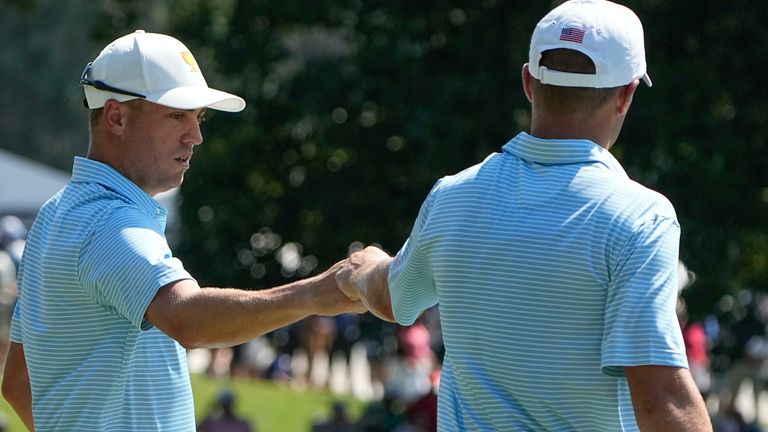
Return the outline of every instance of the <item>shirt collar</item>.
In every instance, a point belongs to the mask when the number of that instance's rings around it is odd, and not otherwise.
[[[627,177],[626,173],[621,165],[609,151],[589,140],[579,139],[543,139],[532,136],[525,132],[521,132],[502,147],[503,151],[530,162],[545,164],[577,164],[598,163]]]
[[[101,162],[81,157],[75,157],[73,167],[72,182],[95,183],[101,185],[115,192],[137,206],[144,212],[159,222],[164,226],[167,216],[167,210],[161,206],[158,202],[134,183],[110,166]]]

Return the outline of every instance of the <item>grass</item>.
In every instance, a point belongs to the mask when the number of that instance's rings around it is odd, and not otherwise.
[[[213,379],[203,375],[192,375],[192,384],[195,402],[195,414],[197,422],[201,421],[213,405],[215,398],[219,391],[226,388],[232,390],[235,396],[235,412],[249,421],[257,432],[309,432],[312,421],[328,418],[333,402],[341,401],[346,404],[350,418],[357,418],[364,408],[364,403],[348,397],[337,397],[326,391],[316,391],[312,390],[300,391],[270,382],[254,380],[231,380]],[[21,432],[26,430],[18,418],[4,399],[0,398],[0,411],[8,421],[6,432]]]
[[[7,422],[6,427],[6,432],[17,432],[26,431],[20,419],[16,415],[5,400],[4,398],[0,398],[0,416]]]
[[[192,382],[195,401],[195,414],[198,421],[202,420],[205,414],[210,408],[217,393],[224,388],[231,389],[235,395],[235,412],[248,419],[258,432],[280,431],[291,432],[309,432],[312,421],[328,418],[334,401],[340,400],[346,404],[350,418],[357,418],[364,408],[364,403],[351,398],[339,398],[326,391],[315,391],[311,390],[301,391],[288,388],[271,382],[248,380],[216,380],[200,375],[192,375]]]

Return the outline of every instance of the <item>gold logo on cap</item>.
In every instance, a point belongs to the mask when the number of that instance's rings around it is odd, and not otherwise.
[[[181,52],[181,55],[183,59],[191,68],[191,72],[199,72],[199,69],[195,60],[193,56],[190,52],[186,51],[185,52]]]

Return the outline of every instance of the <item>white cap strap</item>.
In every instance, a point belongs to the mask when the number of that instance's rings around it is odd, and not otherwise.
[[[544,66],[539,66],[537,79],[543,84],[568,87],[595,88],[601,88],[601,82],[610,77],[609,74],[604,74],[600,77],[595,74],[576,73],[551,70]],[[650,87],[652,84],[650,78],[646,73],[641,77],[646,84]]]
[[[546,84],[558,86],[571,87],[589,87],[594,88],[598,87],[598,76],[595,74],[576,73],[551,70],[544,66],[539,66],[538,71],[538,78],[542,84]]]

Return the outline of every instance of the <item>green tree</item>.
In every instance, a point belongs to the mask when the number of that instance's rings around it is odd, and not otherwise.
[[[749,287],[761,290],[768,288],[768,238],[765,231],[768,218],[768,173],[766,161],[766,91],[757,72],[768,51],[768,37],[760,26],[768,16],[768,5],[740,0],[729,3],[725,9],[720,2],[710,0],[697,3],[695,9],[681,1],[664,2],[642,1],[635,2],[645,23],[650,73],[655,87],[639,93],[622,139],[621,150],[624,162],[633,177],[665,193],[676,206],[682,226],[681,256],[698,275],[698,281],[684,296],[695,315],[707,312],[721,295]]]
[[[73,147],[54,151],[59,141],[82,142],[84,118],[75,92],[63,97],[55,90],[76,79],[84,63],[111,39],[139,28],[173,34],[185,42],[196,55],[210,84],[243,96],[249,105],[242,114],[212,113],[203,130],[207,141],[199,147],[182,190],[183,237],[178,252],[202,284],[230,284],[246,287],[270,286],[317,271],[345,255],[352,241],[377,242],[393,253],[406,239],[419,206],[436,179],[480,161],[529,124],[529,107],[520,88],[520,67],[526,60],[530,34],[536,22],[556,2],[352,0],[313,2],[261,0],[166,0],[149,3],[132,0],[69,3],[65,12],[55,1],[16,1],[0,15],[7,41],[14,35],[25,36],[0,56],[8,92],[0,120],[7,140],[3,145],[67,168]],[[768,48],[768,36],[761,25],[768,17],[768,4],[738,0],[728,3],[705,0],[692,7],[685,1],[627,0],[645,23],[649,71],[655,86],[640,88],[614,152],[634,179],[667,195],[677,208],[682,227],[681,256],[698,275],[697,283],[684,294],[694,317],[709,312],[720,296],[747,287],[765,290],[768,276],[768,175],[766,153],[768,106],[761,75]],[[90,38],[92,46],[81,57],[82,37]]]
[[[318,5],[263,1],[231,3],[227,18],[203,7],[189,7],[191,13],[176,22],[179,32],[210,47],[211,63],[216,65],[217,81],[246,96],[251,108],[241,116],[218,119],[208,132],[214,141],[200,147],[201,159],[185,188],[185,224],[189,230],[183,250],[207,276],[249,285],[254,274],[267,286],[295,273],[282,271],[270,248],[252,248],[277,234],[282,242],[265,243],[275,247],[291,242],[321,267],[342,256],[351,241],[377,242],[394,252],[406,237],[421,202],[435,180],[481,160],[529,123],[528,105],[520,89],[520,66],[526,61],[530,30],[551,5],[491,1],[477,2],[331,1]],[[685,294],[694,315],[707,312],[721,295],[747,286],[766,287],[766,169],[761,155],[765,145],[765,103],[755,73],[767,47],[759,25],[766,11],[740,0],[723,10],[716,1],[704,2],[691,12],[684,2],[634,1],[631,5],[645,22],[649,67],[656,86],[640,89],[615,153],[632,177],[668,196],[676,206],[683,228],[681,256],[699,275],[698,283]],[[206,244],[202,254],[195,245]]]
[[[352,241],[378,242],[393,252],[406,238],[421,202],[436,179],[482,159],[491,151],[497,150],[527,119],[519,86],[520,62],[526,52],[532,12],[512,7],[508,2],[341,2],[312,6],[273,2],[236,2],[226,18],[200,4],[177,22],[184,39],[205,45],[211,56],[200,63],[217,65],[211,81],[229,84],[229,89],[245,96],[251,105],[244,113],[233,116],[216,115],[206,132],[210,139],[199,148],[195,165],[183,187],[186,234],[180,252],[211,281],[233,281],[244,286],[279,283],[286,277],[301,276],[344,256]],[[298,250],[305,266],[295,269]],[[216,21],[228,19],[230,24],[217,28]],[[546,9],[539,5],[536,16]]]

